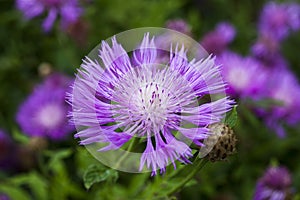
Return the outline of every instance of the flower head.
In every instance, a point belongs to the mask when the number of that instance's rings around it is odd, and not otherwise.
[[[22,11],[26,19],[31,19],[38,16],[43,14],[45,11],[47,14],[47,16],[43,23],[42,27],[46,32],[50,31],[56,19],[59,15],[61,18],[61,24],[63,28],[66,28],[68,25],[73,23],[77,21],[77,20],[80,16],[82,12],[82,9],[80,8],[77,0],[17,0],[16,3],[17,8]]]
[[[219,23],[214,30],[206,34],[202,39],[200,43],[209,53],[219,54],[223,52],[226,48],[228,44],[230,44],[234,38],[236,33],[235,29],[232,24],[225,22],[221,22],[223,23]]]
[[[295,125],[300,121],[300,86],[295,76],[291,72],[286,69],[285,70],[281,69],[275,69],[270,73],[269,80],[269,84],[268,88],[266,92],[266,96],[279,102],[279,105],[272,106],[272,109],[265,113],[265,118],[268,126],[274,129],[279,136],[284,136],[286,131],[282,128],[282,124]]]
[[[280,48],[280,42],[276,39],[269,35],[261,35],[259,38],[251,48],[251,51],[254,56],[259,59],[267,63],[271,62],[278,57],[279,52]]]
[[[281,40],[288,36],[288,35],[291,30],[296,31],[294,30],[299,30],[300,26],[300,7],[298,4],[294,3],[284,3],[268,2],[264,7],[260,17],[259,28],[259,32],[262,34],[271,36],[277,40]]]
[[[35,136],[48,137],[54,139],[62,139],[75,128],[68,124],[67,113],[70,108],[65,101],[65,94],[68,90],[71,83],[71,79],[60,74],[53,74],[46,79],[43,84],[37,86],[33,92],[23,103],[20,107],[16,117],[18,122],[24,133],[25,133],[31,136]]]
[[[218,58],[218,62],[222,65],[222,73],[225,80],[228,84],[227,93],[233,96],[257,98],[261,98],[262,94],[267,75],[266,71],[260,66],[260,64],[253,59],[249,57],[243,57],[237,54],[229,52],[225,52]]]
[[[162,173],[168,164],[179,160],[184,163],[189,163],[188,158],[192,156],[191,150],[186,141],[178,136],[179,133],[189,140],[197,145],[203,145],[202,140],[208,136],[209,131],[207,126],[212,123],[219,122],[222,118],[224,113],[231,109],[233,102],[226,97],[221,99],[200,105],[198,103],[198,99],[207,94],[213,94],[221,92],[224,84],[219,74],[219,68],[211,57],[198,61],[194,59],[189,61],[186,54],[187,50],[177,47],[170,50],[169,64],[158,64],[157,50],[154,38],[150,39],[149,34],[145,34],[140,46],[133,53],[134,63],[115,37],[112,40],[112,46],[103,41],[99,50],[99,56],[101,62],[86,57],[77,75],[72,94],[68,98],[74,108],[70,114],[74,123],[80,127],[84,127],[74,136],[82,138],[80,144],[85,145],[95,143],[107,143],[100,151],[119,149],[127,142],[135,137],[143,138],[146,147],[140,159],[140,171],[146,165],[154,175],[159,168]],[[186,126],[188,124],[193,126]]]
[[[258,181],[256,186],[256,190],[254,196],[254,200],[263,200],[268,199],[285,200],[290,193],[292,180],[289,171],[284,167],[270,167],[265,173]]]

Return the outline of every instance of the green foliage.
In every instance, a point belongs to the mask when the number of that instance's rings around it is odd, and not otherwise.
[[[232,110],[228,113],[226,114],[225,121],[224,123],[228,125],[228,126],[232,128],[236,125],[238,118],[237,110],[237,106],[234,106]]]
[[[96,183],[105,182],[103,181],[111,182],[113,183],[117,181],[118,177],[118,172],[112,169],[108,169],[104,167],[101,165],[92,165],[90,166],[89,166],[85,173],[83,177],[84,184],[86,189],[90,189],[92,185],[93,185]]]

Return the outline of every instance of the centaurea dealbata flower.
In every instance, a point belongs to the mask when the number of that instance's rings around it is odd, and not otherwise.
[[[26,134],[30,136],[47,137],[56,140],[61,140],[65,139],[70,132],[74,130],[74,126],[69,125],[68,120],[66,116],[71,107],[65,102],[66,92],[69,90],[73,80],[68,77],[62,74],[54,73],[56,74],[49,75],[42,84],[37,85],[32,93],[21,105],[19,109],[17,114],[16,119],[22,130]]]
[[[283,167],[271,167],[266,170],[266,171],[264,175],[259,179],[256,186],[256,189],[253,200],[264,200],[268,199],[273,200],[282,200],[291,199],[290,194],[291,196],[291,191],[292,179],[290,174],[287,168]]]
[[[145,34],[139,48],[134,51],[131,59],[116,38],[112,38],[112,46],[103,41],[99,50],[100,63],[87,57],[84,59],[73,87],[73,92],[69,96],[69,100],[73,107],[70,115],[76,126],[81,128],[75,137],[81,137],[80,145],[87,145],[97,143],[103,143],[107,144],[98,151],[107,151],[121,148],[124,144],[136,137],[144,139],[145,149],[140,158],[140,172],[145,166],[152,171],[153,176],[159,168],[163,173],[169,163],[173,163],[175,168],[175,161],[178,160],[184,163],[189,163],[189,158],[193,155],[187,141],[192,142],[202,147],[202,140],[208,136],[209,132],[208,125],[222,120],[224,114],[231,109],[233,102],[226,97],[200,105],[198,101],[203,95],[221,93],[225,86],[220,75],[219,66],[215,65],[214,58],[210,56],[205,59],[188,61],[187,56],[187,50],[183,47],[170,48],[169,63],[165,64],[155,63],[160,60],[157,55],[157,48],[154,42],[154,38],[150,39],[149,34]]]
[[[58,15],[61,19],[61,25],[64,30],[68,25],[69,25],[76,22],[81,15],[83,10],[82,9],[79,5],[78,0],[16,0],[16,6],[19,10],[23,12],[25,18],[27,19],[31,19],[35,17],[39,16],[46,12],[47,16],[42,25],[43,30],[46,32],[50,31],[55,21],[58,17]]]

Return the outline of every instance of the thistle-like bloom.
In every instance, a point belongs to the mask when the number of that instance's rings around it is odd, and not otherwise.
[[[218,54],[222,53],[233,40],[235,36],[236,32],[234,27],[230,23],[224,22],[220,23],[219,23],[214,30],[206,34],[202,39],[200,43],[205,49],[205,50],[209,52],[209,53]]]
[[[285,200],[290,195],[291,191],[291,182],[292,184],[291,176],[288,170],[284,167],[271,167],[265,172],[264,176],[259,179],[256,186],[256,189],[253,200],[268,200],[266,199],[275,200]]]
[[[251,51],[254,56],[265,63],[269,65],[272,65],[272,61],[273,63],[275,59],[276,61],[279,56],[280,58],[280,42],[276,39],[269,35],[260,35],[259,38],[251,48]]]
[[[269,84],[268,89],[266,94],[268,98],[274,99],[280,103],[276,107],[275,105],[265,114],[265,118],[268,126],[276,131],[277,135],[281,137],[285,135],[285,132],[282,126],[284,124],[292,125],[296,125],[300,120],[300,86],[296,78],[293,73],[287,70],[278,70],[274,69],[270,74],[269,79]]]
[[[23,103],[20,107],[16,117],[17,121],[25,134],[32,136],[48,137],[55,140],[63,139],[75,128],[69,124],[66,116],[68,111],[70,110],[70,106],[65,102],[65,95],[69,88],[72,83],[71,79],[60,74],[53,74],[48,77],[42,84],[37,86],[33,92]]]
[[[300,7],[298,4],[294,3],[284,3],[268,2],[264,7],[262,13],[260,17],[259,28],[259,32],[264,35],[268,35],[278,40],[281,40],[287,37],[290,32],[290,31],[294,31],[299,30],[300,26]]]
[[[249,57],[243,57],[237,54],[230,52],[225,52],[218,58],[218,62],[222,65],[222,72],[224,79],[228,84],[228,88],[227,88],[226,92],[232,96],[246,97],[250,97],[254,99],[262,98],[263,92],[263,86],[266,82],[267,74],[265,70],[260,66],[260,64],[253,59]]]
[[[152,169],[152,175],[156,175],[156,170],[160,169],[161,173],[165,171],[167,165],[178,160],[184,163],[188,163],[192,153],[187,141],[179,137],[179,133],[191,142],[201,146],[202,140],[208,136],[209,132],[207,126],[222,119],[224,113],[231,109],[233,102],[226,97],[209,103],[198,105],[198,99],[207,94],[219,93],[225,85],[219,75],[219,68],[211,57],[198,61],[194,60],[188,61],[184,47],[171,50],[168,64],[157,63],[157,49],[153,39],[148,38],[150,34],[146,34],[138,49],[133,52],[133,63],[123,48],[114,37],[112,41],[112,46],[103,41],[99,50],[100,63],[87,57],[83,62],[77,76],[72,93],[68,99],[74,108],[70,114],[75,124],[83,128],[74,136],[82,138],[80,144],[85,145],[96,143],[107,143],[100,151],[118,149],[134,137],[143,137],[146,147],[140,159],[140,171],[146,166]],[[188,124],[193,126],[184,126]]]
[[[77,20],[80,16],[82,13],[82,9],[79,5],[77,0],[16,0],[16,5],[19,10],[22,11],[26,19],[31,19],[38,16],[42,15],[45,11],[47,14],[47,16],[42,25],[43,29],[47,32],[50,31],[55,21],[58,16],[61,18],[61,25],[64,30],[68,25],[69,25],[77,21]]]

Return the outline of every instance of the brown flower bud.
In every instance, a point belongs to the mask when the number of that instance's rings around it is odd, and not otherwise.
[[[236,150],[236,144],[237,140],[236,136],[233,131],[229,126],[222,123],[216,123],[209,126],[209,127],[211,134],[208,138],[204,140],[204,144],[205,146],[201,148],[200,152],[200,156],[206,158],[212,162],[224,160],[230,155],[232,155]]]

